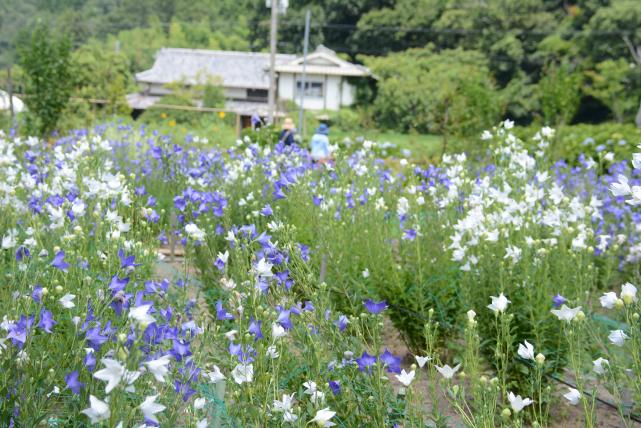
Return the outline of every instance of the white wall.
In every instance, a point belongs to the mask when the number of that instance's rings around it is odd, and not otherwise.
[[[319,75],[309,74],[305,77],[307,82],[323,82],[323,97],[318,97],[306,96],[304,102],[304,108],[311,110],[338,110],[342,107],[353,105],[354,100],[355,88],[340,76],[328,75]],[[290,73],[281,73],[278,78],[278,98],[284,100],[293,100],[297,105],[301,101],[296,92],[296,82],[301,76]],[[233,88],[225,87],[224,91],[226,99],[247,99],[247,88]],[[154,84],[147,84],[143,86],[143,91],[148,88],[151,95],[163,96],[172,92],[162,85]]]
[[[325,91],[325,109],[335,111],[340,109],[341,95],[341,82],[342,78],[339,76],[327,76],[326,80]]]
[[[295,82],[293,74],[280,74],[278,77],[278,98],[286,100],[293,100],[295,92]]]
[[[167,95],[171,93],[172,93],[172,91],[164,86],[164,85],[153,83],[155,84],[147,84],[144,86],[143,91],[148,90],[150,95]]]
[[[225,87],[224,90],[225,97],[228,99],[246,99],[247,97],[247,89],[245,88],[233,88]]]
[[[354,86],[348,83],[347,79],[342,79],[342,91],[341,106],[349,107],[354,103],[355,99],[355,94],[356,90]]]
[[[328,75],[306,75],[306,81],[311,82],[323,82],[323,98],[306,96],[304,100],[304,108],[311,110],[338,110],[342,107],[352,105],[354,101],[354,87],[348,83],[345,79],[340,76]],[[296,82],[301,76],[290,73],[282,73],[279,75],[278,92],[279,98],[285,100],[292,100],[299,106],[300,100],[296,93]]]

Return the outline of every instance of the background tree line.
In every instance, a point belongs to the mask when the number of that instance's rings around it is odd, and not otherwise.
[[[615,122],[641,122],[641,8],[637,0],[290,0],[287,13],[280,18],[279,45],[280,52],[301,53],[305,10],[312,10],[311,46],[322,43],[354,61],[368,64],[379,78],[376,85],[363,86],[359,92],[363,116],[392,129],[465,135],[494,122],[502,116],[516,119],[518,123],[544,122],[551,124]],[[37,20],[50,23],[53,34],[66,33],[73,52],[69,61],[75,69],[70,91],[84,97],[116,99],[117,110],[125,110],[124,94],[133,88],[132,73],[150,67],[155,52],[162,46],[242,50],[264,50],[268,48],[269,16],[264,0],[11,0],[0,3],[0,67],[19,62],[20,28],[31,28]]]

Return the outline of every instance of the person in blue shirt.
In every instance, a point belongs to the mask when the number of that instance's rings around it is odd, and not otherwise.
[[[323,123],[321,123],[312,137],[311,142],[311,155],[312,159],[316,162],[325,162],[330,159],[330,145],[328,136],[329,132],[329,129],[327,125]]]

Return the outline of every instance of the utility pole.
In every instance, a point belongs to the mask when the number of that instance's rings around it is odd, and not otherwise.
[[[304,104],[306,80],[306,70],[308,50],[309,40],[310,22],[311,14],[310,10],[306,10],[305,27],[304,37],[303,58],[303,68],[301,84],[300,93],[300,103],[299,119],[298,123],[301,134],[301,136],[304,136]]]
[[[10,65],[7,69],[7,80],[8,78],[7,86],[9,101],[9,107],[12,124],[13,124],[14,116],[13,95],[13,89],[11,71],[11,67]]]
[[[269,76],[270,80],[268,98],[269,109],[268,124],[273,124],[274,122],[276,106],[276,73],[275,75],[277,40],[277,28],[278,12],[279,0],[271,0],[270,4],[271,10],[270,41],[270,69]]]

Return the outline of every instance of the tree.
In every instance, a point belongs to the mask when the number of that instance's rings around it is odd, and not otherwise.
[[[637,45],[632,42],[628,36],[624,36],[624,40],[629,48],[631,54],[633,58],[638,66],[638,70],[641,71],[641,44]],[[638,110],[635,119],[635,123],[637,127],[641,129],[641,103],[640,101]]]
[[[536,113],[539,108],[539,102],[537,89],[537,85],[532,83],[530,77],[521,70],[519,73],[511,79],[509,83],[501,91],[501,95],[505,105],[505,117],[506,117],[524,124],[530,123],[534,120]]]
[[[379,54],[411,48],[423,47],[434,39],[431,32],[418,30],[431,27],[441,14],[445,6],[445,1],[439,0],[398,0],[393,6],[372,10],[365,14],[359,19],[357,27],[352,38],[357,49],[364,53]]]
[[[25,74],[25,87],[26,103],[28,108],[27,123],[29,130],[41,136],[46,136],[54,130],[69,100],[71,91],[70,44],[69,40],[65,35],[54,37],[48,26],[38,23],[30,34],[25,34],[19,52],[19,63]]]
[[[637,70],[641,73],[641,8],[637,0],[613,0],[609,6],[600,9],[596,12],[587,25],[588,41],[589,43],[599,35],[607,35],[607,43],[591,43],[591,49],[599,59],[618,58],[629,54],[638,66]],[[641,101],[637,97],[636,102],[640,104],[635,120],[637,127],[641,129]]]
[[[594,70],[590,70],[586,71],[587,82],[583,92],[599,100],[611,110],[616,121],[622,123],[626,115],[632,111],[636,106],[636,100],[629,95],[633,90],[632,86],[631,65],[624,59],[606,60],[597,64]]]
[[[72,69],[73,93],[76,97],[86,99],[90,98],[107,100],[106,111],[112,114],[127,114],[131,111],[126,100],[127,90],[133,88],[133,79],[130,72],[128,58],[121,52],[116,52],[112,49],[108,49],[98,42],[94,42],[85,45],[73,52],[71,61]]]
[[[377,95],[372,107],[375,118],[382,126],[408,131],[413,130],[421,132],[468,137],[495,123],[499,119],[502,108],[501,100],[490,76],[486,61],[481,53],[476,51],[450,50],[435,53],[431,47],[424,49],[414,49],[380,58],[369,57],[365,61],[379,78]]]
[[[569,124],[572,119],[578,110],[580,99],[580,91],[582,80],[582,76],[578,73],[573,71],[567,63],[559,65],[553,64],[548,67],[546,74],[539,83],[538,87],[542,113],[545,121],[549,124],[558,125]]]
[[[218,82],[214,80],[205,84],[203,90],[202,102],[204,107],[213,108],[224,108],[226,99],[225,94],[219,78]]]
[[[353,58],[357,55],[357,50],[353,39],[354,28],[364,14],[370,11],[393,5],[394,0],[289,0],[289,6],[285,15],[279,17],[279,33],[278,38],[280,51],[293,53],[302,51],[302,44],[305,22],[304,18],[306,10],[310,9],[312,16],[312,26],[310,34],[310,45],[314,46],[321,43],[331,47],[338,52],[346,52]],[[269,21],[264,0],[251,0],[253,13],[250,19],[250,26],[251,32],[250,39],[252,46],[258,49],[266,48],[269,44]]]

